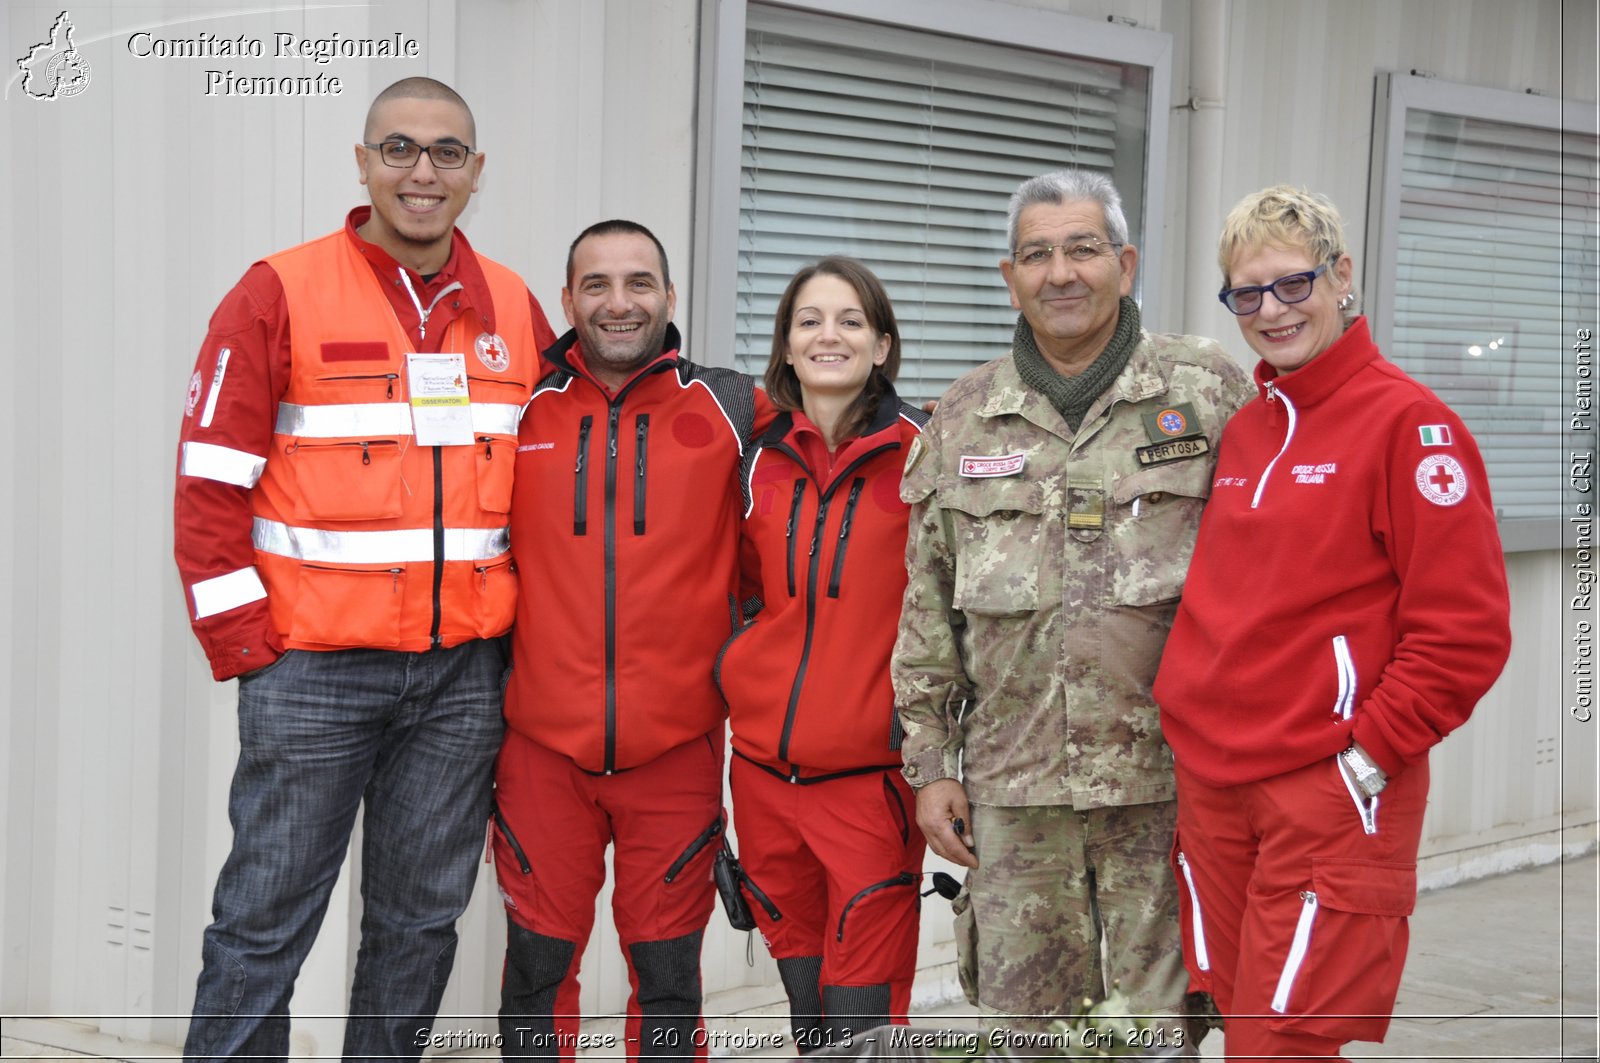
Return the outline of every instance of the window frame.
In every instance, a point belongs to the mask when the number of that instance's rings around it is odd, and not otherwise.
[[[1160,301],[1165,273],[1165,219],[1173,44],[1170,33],[1017,6],[997,0],[875,0],[868,18],[852,0],[759,0],[769,6],[848,19],[869,33],[874,25],[924,31],[991,44],[1039,51],[1039,41],[1071,41],[1072,50],[1060,53],[1144,67],[1149,70],[1144,216],[1129,223],[1144,235],[1139,245],[1142,316],[1150,328],[1160,321]],[[693,247],[690,266],[688,352],[698,361],[732,368],[737,318],[741,132],[748,0],[701,0],[701,37],[694,190]]]
[[[1399,268],[1399,229],[1407,115],[1412,110],[1582,134],[1593,135],[1593,104],[1501,89],[1450,82],[1413,74],[1379,73],[1376,84],[1370,169],[1363,302],[1376,345],[1385,352],[1393,349],[1395,293]],[[1559,517],[1500,520],[1499,527],[1503,548],[1507,553],[1561,548],[1562,521]],[[1565,468],[1558,462],[1567,441],[1559,434],[1551,440],[1551,477],[1559,496]]]

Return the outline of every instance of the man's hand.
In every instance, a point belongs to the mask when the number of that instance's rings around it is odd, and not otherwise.
[[[969,827],[970,809],[963,786],[958,780],[946,778],[928,784],[917,791],[917,822],[934,854],[959,865],[970,868],[978,868],[978,861],[972,849],[975,842]],[[959,822],[962,828],[959,834],[954,827]]]

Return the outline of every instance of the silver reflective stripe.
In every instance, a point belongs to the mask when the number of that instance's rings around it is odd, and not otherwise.
[[[517,435],[522,406],[510,404],[475,403],[472,406],[472,420],[474,433],[485,434]]]
[[[184,442],[180,474],[204,478],[247,488],[254,487],[261,475],[267,458],[238,450],[207,443]]]
[[[255,547],[261,551],[305,561],[344,564],[380,564],[433,561],[433,530],[428,528],[375,531],[337,531],[291,526],[257,517],[253,521],[252,539]],[[509,550],[509,531],[507,527],[494,528],[445,528],[444,533],[444,560],[449,561],[478,561],[498,558]]]
[[[192,584],[190,589],[194,604],[196,621],[266,598],[266,591],[254,567],[249,567]]]
[[[279,403],[275,429],[278,434],[304,438],[357,438],[381,436],[408,436],[413,434],[410,408],[406,403],[387,402],[366,404],[306,405]],[[516,435],[521,407],[513,404],[473,403],[471,407],[474,434]]]
[[[306,438],[337,438],[410,435],[412,431],[409,406],[401,403],[388,402],[382,403],[307,406],[289,403],[279,403],[275,430],[278,434]]]

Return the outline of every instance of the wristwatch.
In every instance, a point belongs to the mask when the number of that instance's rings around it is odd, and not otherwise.
[[[1368,797],[1376,797],[1387,785],[1387,777],[1381,768],[1368,757],[1353,743],[1340,754],[1357,788]]]

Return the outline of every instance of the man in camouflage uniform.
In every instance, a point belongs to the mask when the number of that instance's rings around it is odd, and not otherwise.
[[[1151,686],[1183,584],[1224,423],[1251,395],[1245,372],[1211,339],[1146,333],[1130,296],[1137,260],[1115,188],[1099,174],[1066,170],[1026,181],[1011,199],[1008,236],[1013,253],[999,264],[1019,314],[1011,354],[972,371],[952,386],[908,456],[901,497],[910,504],[909,577],[892,671],[904,729],[904,775],[918,793],[918,820],[934,852],[968,868],[967,894],[957,900],[957,935],[964,989],[992,1025],[1041,1026],[1118,985],[1137,1013],[1180,1014],[1186,985],[1179,944],[1177,896],[1168,856],[1175,818],[1172,757],[1161,736]]]

